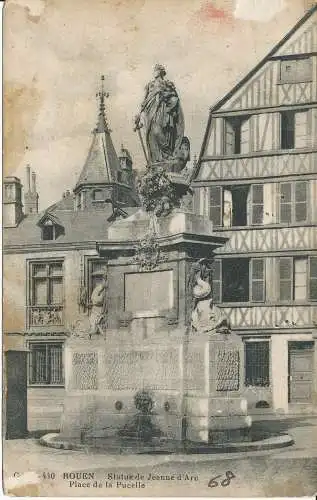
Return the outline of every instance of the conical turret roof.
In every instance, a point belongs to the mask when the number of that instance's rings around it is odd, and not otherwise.
[[[105,115],[105,105],[104,100],[109,94],[104,91],[103,84],[103,76],[101,90],[97,95],[100,100],[99,112],[97,125],[93,132],[93,139],[85,162],[83,168],[76,185],[75,190],[81,186],[87,184],[111,184],[117,182],[118,176],[118,172],[120,169],[120,163],[111,138],[110,132]]]

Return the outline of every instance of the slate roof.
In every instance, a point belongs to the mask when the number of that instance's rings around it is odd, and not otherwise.
[[[117,182],[117,173],[120,168],[120,164],[114,147],[112,141],[109,131],[101,132],[95,130],[91,146],[83,168],[76,185],[75,189],[84,184],[108,184]]]
[[[31,245],[38,244],[50,246],[61,243],[69,244],[70,243],[79,243],[103,241],[107,241],[107,230],[111,223],[107,219],[113,214],[111,204],[102,210],[71,211],[65,210],[59,210],[53,213],[58,219],[64,230],[64,234],[59,235],[56,240],[50,240],[46,241],[41,239],[41,229],[37,224],[47,212],[45,211],[38,214],[32,214],[25,217],[21,222],[18,227],[12,228],[5,228],[3,231],[3,243],[4,247],[12,245],[26,246]],[[139,209],[138,207],[125,207],[124,210],[129,216]]]

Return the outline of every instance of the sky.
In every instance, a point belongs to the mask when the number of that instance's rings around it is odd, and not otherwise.
[[[209,108],[238,82],[293,26],[304,14],[309,2],[305,0],[48,0],[7,0],[4,11],[4,175],[15,175],[25,183],[25,168],[28,163],[36,171],[41,210],[59,200],[63,192],[74,187],[87,155],[97,117],[96,93],[99,89],[101,75],[105,75],[105,87],[110,95],[107,101],[107,116],[114,144],[118,153],[122,144],[129,149],[137,169],[144,168],[144,159],[137,135],[133,131],[133,121],[142,100],[145,85],[152,78],[153,66],[158,62],[167,68],[167,78],[175,83],[185,115],[185,133],[190,138],[192,157],[199,153],[207,121]]]

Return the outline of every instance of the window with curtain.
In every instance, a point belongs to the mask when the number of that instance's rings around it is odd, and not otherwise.
[[[44,342],[29,342],[29,384],[34,385],[64,385],[63,351],[63,343],[61,342],[48,343]]]
[[[263,184],[254,184],[250,185],[240,184],[235,185],[215,186],[209,187],[209,215],[215,227],[235,227],[251,225],[263,224],[264,208],[264,197]]]
[[[216,292],[221,295],[222,302],[265,302],[265,262],[264,258],[231,258],[215,261],[214,275]],[[221,272],[221,284],[218,283],[218,277]]]

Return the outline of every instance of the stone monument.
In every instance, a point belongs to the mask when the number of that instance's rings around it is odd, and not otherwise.
[[[95,308],[86,335],[71,334],[65,347],[66,393],[60,438],[66,440],[86,442],[114,439],[121,441],[135,439],[142,443],[176,442],[219,443],[232,439],[241,439],[251,425],[246,402],[240,395],[243,388],[243,347],[240,338],[232,333],[229,322],[212,302],[212,275],[211,266],[214,250],[226,243],[226,238],[213,233],[212,221],[181,207],[181,198],[190,192],[190,177],[186,165],[189,158],[189,140],[184,134],[184,120],[179,98],[173,83],[165,79],[166,70],[158,64],[154,71],[154,79],[146,86],[146,94],[135,122],[146,160],[146,169],[139,186],[143,206],[130,217],[112,222],[109,228],[106,242],[98,245],[99,254],[108,259],[106,278],[95,292]]]

